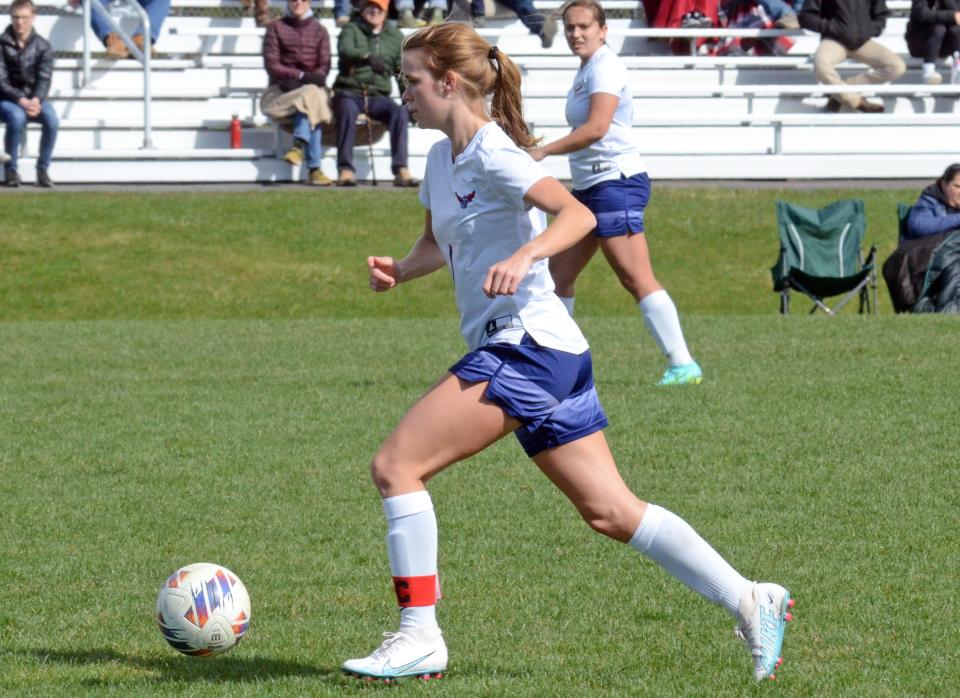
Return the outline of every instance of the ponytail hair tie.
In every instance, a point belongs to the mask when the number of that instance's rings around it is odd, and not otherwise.
[[[496,45],[493,45],[488,52],[488,59],[493,60],[497,60],[498,62],[499,56],[499,51]]]

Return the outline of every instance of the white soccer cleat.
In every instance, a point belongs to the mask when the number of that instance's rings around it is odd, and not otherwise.
[[[778,585],[770,583],[755,583],[744,594],[740,601],[738,616],[739,625],[734,629],[735,635],[744,641],[754,660],[753,677],[757,682],[767,678],[775,679],[774,671],[782,664],[781,652],[784,636],[786,622],[792,620],[792,614],[787,610],[795,606],[788,590]]]
[[[417,677],[425,679],[442,678],[442,674],[446,669],[448,658],[447,649],[439,627],[435,627],[397,632],[385,632],[382,644],[367,657],[347,660],[341,667],[344,672],[361,678],[387,681],[407,677]]]

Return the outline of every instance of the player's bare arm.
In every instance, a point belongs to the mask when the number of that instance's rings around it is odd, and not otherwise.
[[[432,229],[432,219],[429,209],[425,215],[425,222],[423,232],[407,255],[398,261],[390,257],[369,256],[367,260],[370,277],[370,288],[376,292],[385,292],[399,284],[431,273],[445,265],[445,260],[436,242]]]

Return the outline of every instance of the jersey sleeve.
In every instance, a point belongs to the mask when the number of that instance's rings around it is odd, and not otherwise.
[[[486,162],[486,172],[489,183],[498,196],[509,205],[526,208],[523,198],[534,184],[549,175],[540,163],[536,162],[525,152],[515,146],[511,148],[499,148],[490,154]]]
[[[605,56],[606,60],[600,61],[594,68],[588,79],[588,94],[592,95],[598,93],[610,94],[619,97],[628,82],[627,70],[623,63],[614,56]]]

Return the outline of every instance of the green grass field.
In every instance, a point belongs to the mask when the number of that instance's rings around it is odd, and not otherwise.
[[[0,527],[0,695],[369,695],[383,691],[452,696],[743,696],[950,696],[960,684],[957,434],[959,326],[955,318],[893,316],[883,287],[880,317],[779,317],[768,279],[776,251],[772,201],[779,196],[819,206],[839,193],[663,189],[648,214],[655,267],[681,309],[686,334],[708,380],[692,389],[656,389],[662,363],[634,308],[600,259],[590,266],[579,289],[578,315],[593,348],[598,389],[611,420],[608,435],[627,482],[642,496],[684,516],[746,575],[789,585],[798,601],[777,683],[753,686],[747,654],[732,637],[732,620],[634,553],[591,532],[509,438],[437,477],[431,487],[440,525],[441,618],[452,657],[447,679],[429,684],[369,685],[339,675],[341,660],[367,653],[396,620],[380,508],[366,471],[370,457],[404,410],[463,350],[444,272],[383,296],[366,291],[365,254],[404,254],[422,216],[413,196],[390,191],[151,196],[74,194],[0,197]],[[237,571],[252,594],[253,620],[248,638],[232,653],[209,661],[180,657],[165,644],[151,617],[157,590],[174,568],[205,559]],[[886,256],[895,244],[895,202],[911,200],[911,191],[844,192],[867,199],[868,237]]]

